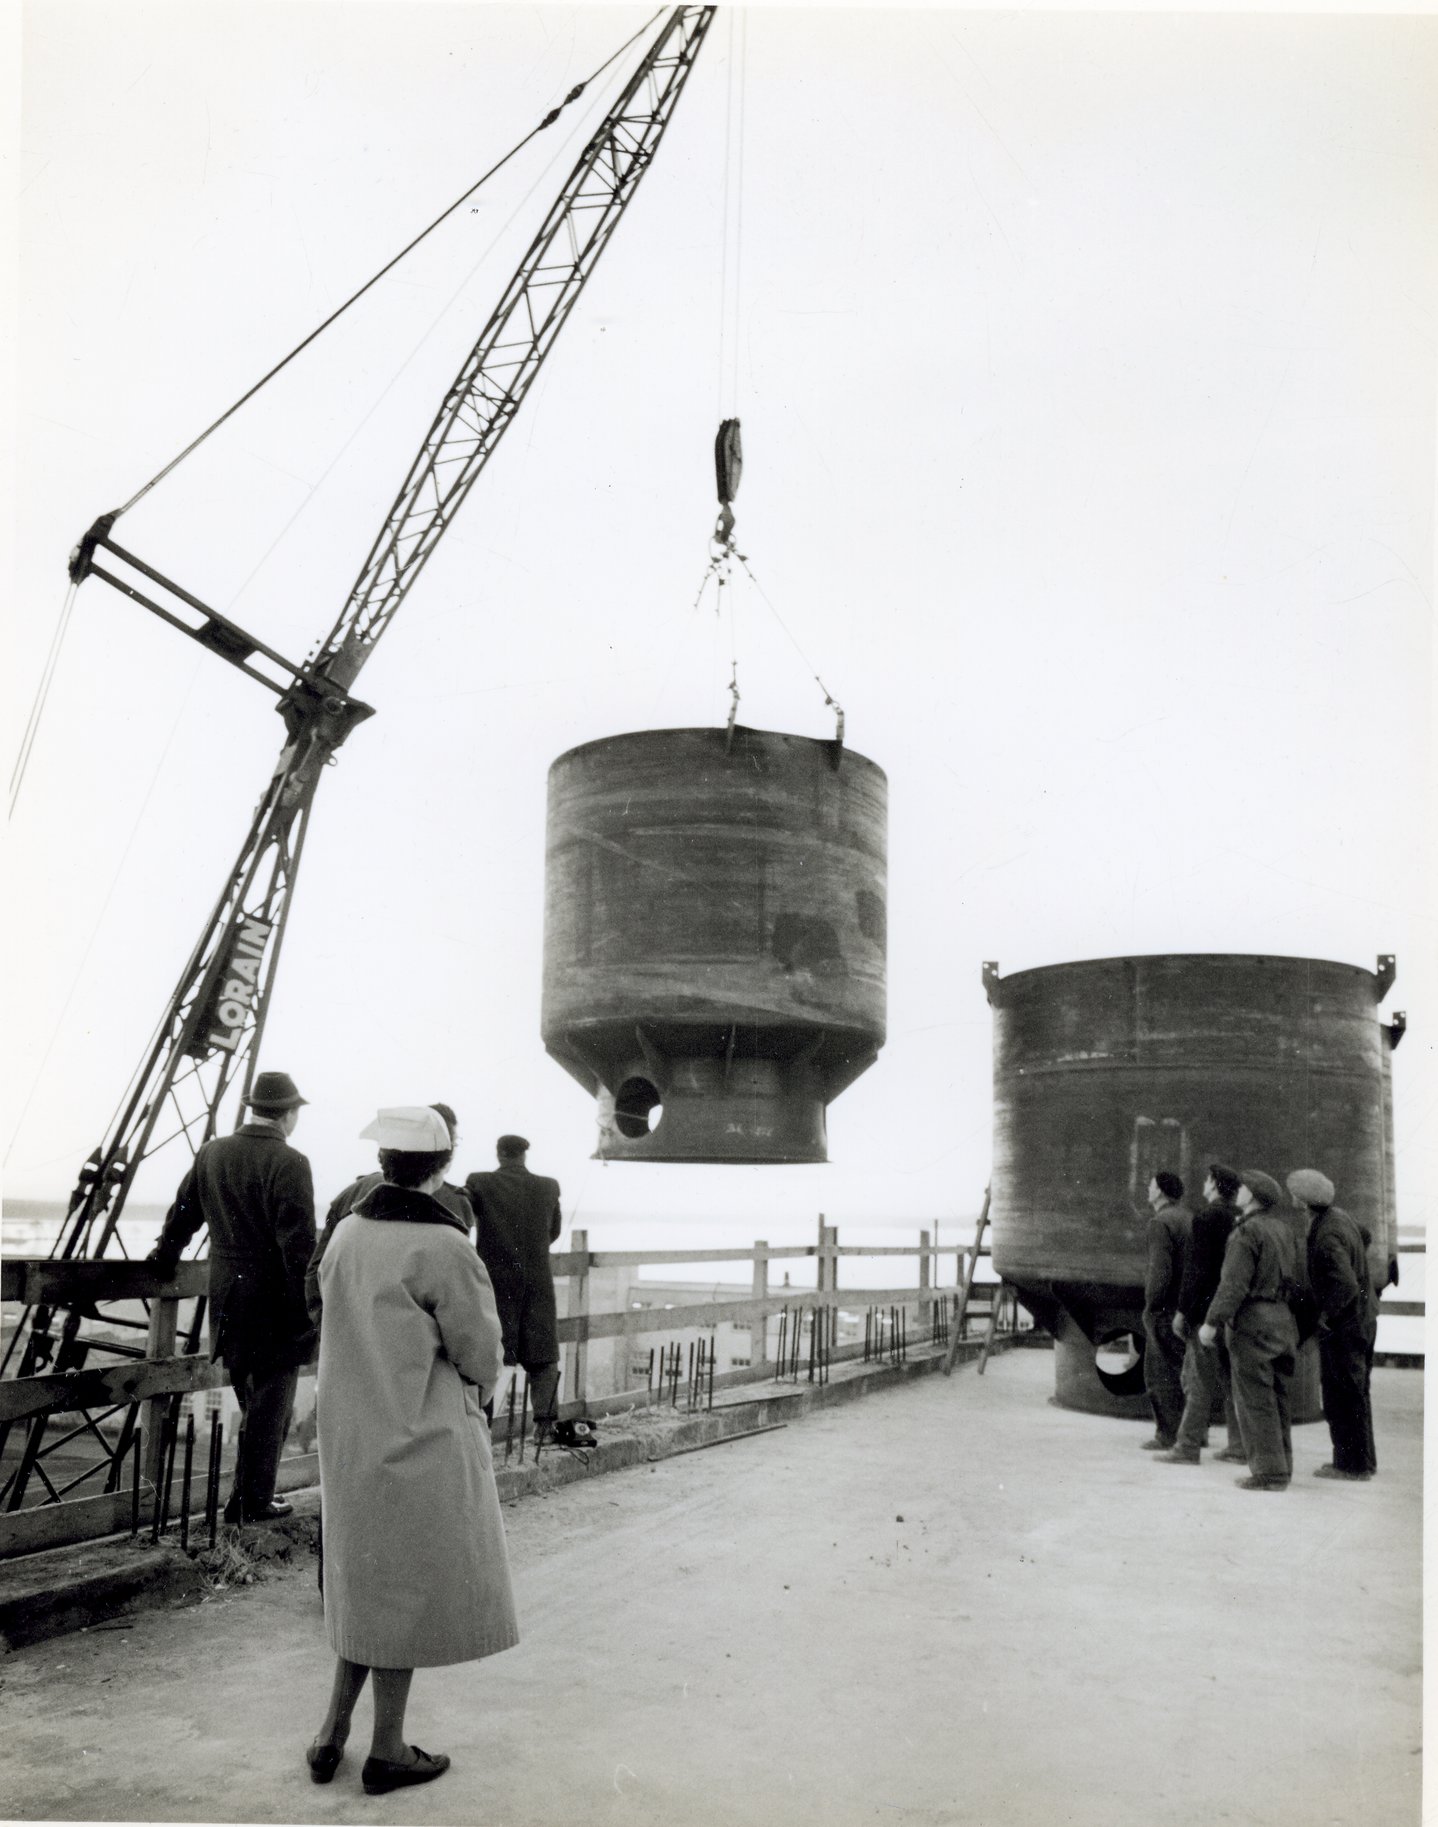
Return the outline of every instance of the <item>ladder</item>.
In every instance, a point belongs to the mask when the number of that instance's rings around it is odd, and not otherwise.
[[[942,1373],[947,1377],[952,1374],[961,1337],[975,1272],[985,1232],[988,1226],[991,1188],[986,1186],[980,1215],[977,1224],[973,1243],[968,1256]],[[991,1313],[989,1334],[985,1344],[984,1357],[986,1360],[996,1326],[999,1302],[995,1300]]]

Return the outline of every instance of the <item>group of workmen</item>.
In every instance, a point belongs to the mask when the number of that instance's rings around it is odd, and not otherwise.
[[[212,1358],[224,1360],[238,1404],[241,1424],[232,1487],[224,1514],[229,1523],[273,1521],[291,1513],[292,1506],[275,1495],[279,1461],[291,1420],[300,1369],[314,1357],[320,1321],[318,1266],[335,1231],[383,1178],[377,1171],[356,1179],[331,1201],[323,1233],[317,1239],[312,1175],[309,1160],[289,1143],[306,1101],[286,1072],[257,1073],[247,1100],[251,1116],[234,1134],[205,1142],[179,1187],[151,1259],[171,1273],[189,1239],[208,1226],[210,1274],[208,1323]],[[493,1288],[503,1335],[505,1363],[525,1370],[537,1434],[568,1444],[557,1417],[560,1371],[555,1298],[549,1251],[561,1230],[559,1183],[528,1171],[526,1138],[510,1134],[497,1138],[497,1169],[469,1175],[462,1188],[445,1183],[434,1196],[471,1231]],[[456,1113],[443,1103],[430,1106],[447,1124],[452,1145],[459,1141]]]
[[[1288,1209],[1283,1188],[1267,1173],[1210,1164],[1200,1210],[1185,1210],[1183,1181],[1173,1172],[1157,1171],[1149,1182],[1148,1268],[1144,1304],[1144,1377],[1157,1431],[1141,1444],[1166,1464],[1198,1465],[1212,1419],[1222,1409],[1228,1445],[1213,1456],[1249,1467],[1240,1489],[1282,1491],[1291,1481],[1290,1387],[1300,1346],[1316,1332],[1324,1412],[1332,1440],[1332,1461],[1315,1468],[1321,1478],[1366,1482],[1377,1470],[1369,1387],[1382,1287],[1397,1279],[1396,1258],[1385,1258],[1380,1279],[1370,1260],[1371,1236],[1334,1202],[1337,1190],[1326,1175],[1308,1167],[1287,1176]]]

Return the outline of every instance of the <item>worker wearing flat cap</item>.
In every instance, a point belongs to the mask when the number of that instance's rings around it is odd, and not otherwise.
[[[282,1446],[289,1429],[300,1366],[312,1355],[316,1340],[304,1306],[305,1270],[315,1246],[313,1183],[309,1161],[288,1143],[306,1101],[286,1072],[257,1073],[247,1099],[252,1116],[233,1134],[204,1143],[179,1187],[152,1256],[172,1272],[186,1244],[203,1225],[209,1232],[209,1324],[212,1358],[225,1362],[239,1407],[243,1432],[224,1520],[233,1523],[275,1520],[290,1513],[292,1506],[274,1494]]]
[[[1221,1328],[1226,1328],[1232,1371],[1232,1386],[1250,1476],[1237,1482],[1248,1491],[1286,1490],[1292,1474],[1289,1390],[1296,1367],[1298,1330],[1292,1304],[1300,1290],[1296,1232],[1281,1210],[1284,1194],[1275,1180],[1257,1169],[1242,1169],[1236,1199],[1239,1217],[1226,1245],[1219,1284],[1199,1333],[1200,1346],[1214,1348]]]
[[[443,1774],[450,1759],[421,1751],[402,1736],[412,1670],[475,1660],[509,1648],[518,1640],[503,1524],[493,1476],[489,1432],[480,1411],[501,1377],[501,1329],[490,1281],[459,1216],[436,1197],[453,1152],[449,1123],[428,1105],[384,1107],[360,1135],[378,1145],[381,1182],[365,1192],[335,1232],[318,1270],[322,1305],[317,1414],[323,1518],[325,1624],[337,1663],[329,1709],[307,1756],[315,1780],[330,1781],[341,1758],[358,1694],[373,1677],[374,1733],[360,1779],[369,1795],[427,1782]]]
[[[1241,1180],[1236,1171],[1221,1162],[1210,1163],[1204,1183],[1204,1206],[1194,1213],[1173,1326],[1175,1333],[1186,1341],[1181,1377],[1185,1401],[1174,1448],[1161,1458],[1167,1463],[1200,1464],[1202,1449],[1207,1446],[1214,1409],[1221,1406],[1227,1429],[1227,1445],[1214,1455],[1220,1460],[1247,1463],[1231,1385],[1231,1370],[1226,1340],[1220,1335],[1209,1348],[1199,1344],[1199,1331],[1220,1281],[1227,1242],[1239,1215],[1234,1201]]]
[[[1359,1224],[1334,1203],[1335,1185],[1318,1170],[1304,1167],[1289,1175],[1286,1184],[1294,1202],[1310,1216],[1306,1258],[1310,1288],[1317,1312],[1317,1330],[1323,1407],[1332,1442],[1332,1462],[1316,1468],[1319,1477],[1365,1482],[1377,1469],[1372,1423],[1370,1381],[1378,1310],[1370,1279],[1366,1247]]]
[[[550,1434],[556,1425],[560,1368],[555,1294],[549,1252],[561,1233],[560,1185],[555,1179],[531,1173],[525,1161],[530,1144],[522,1135],[504,1134],[496,1142],[497,1169],[468,1175],[464,1186],[476,1220],[476,1246],[493,1282],[504,1335],[505,1364],[521,1366],[527,1373],[536,1427],[542,1436]]]
[[[1180,1176],[1161,1169],[1151,1176],[1146,1192],[1151,1213],[1147,1228],[1147,1261],[1143,1315],[1146,1342],[1143,1359],[1144,1382],[1155,1420],[1155,1435],[1140,1443],[1145,1451],[1166,1451],[1174,1447],[1185,1404],[1181,1376],[1186,1345],[1173,1328],[1190,1236],[1191,1214],[1179,1204],[1185,1190]]]

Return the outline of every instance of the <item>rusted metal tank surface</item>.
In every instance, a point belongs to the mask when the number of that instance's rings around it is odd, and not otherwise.
[[[994,1145],[991,1210],[995,1267],[1056,1336],[1057,1401],[1093,1412],[1147,1415],[1141,1362],[1148,1181],[1161,1168],[1181,1176],[1190,1208],[1199,1204],[1208,1163],[1260,1168],[1280,1181],[1297,1166],[1316,1166],[1335,1182],[1338,1203],[1372,1231],[1375,1262],[1396,1244],[1390,1058],[1404,1028],[1401,1014],[1385,1027],[1376,1012],[1395,976],[1394,959],[1380,956],[1376,972],[1336,962],[1272,956],[1191,954],[1123,957],[1055,965],[1000,977],[997,964],[984,965],[984,981],[994,1013]],[[1312,1346],[1303,1353],[1293,1391],[1295,1419],[1315,1419],[1321,1410]],[[1285,1207],[1303,1239],[1307,1215]]]
[[[640,731],[581,745],[552,763],[549,782],[542,1035],[549,1053],[598,1100],[599,1159],[694,1163],[812,1163],[827,1160],[825,1106],[874,1061],[885,1036],[887,779],[874,763],[838,743],[738,727]]]

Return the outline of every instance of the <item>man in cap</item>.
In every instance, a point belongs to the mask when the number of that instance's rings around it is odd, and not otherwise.
[[[1174,1332],[1173,1322],[1178,1306],[1189,1237],[1190,1215],[1176,1203],[1183,1195],[1183,1181],[1175,1174],[1161,1169],[1149,1181],[1147,1195],[1152,1214],[1148,1224],[1148,1259],[1143,1316],[1146,1339],[1144,1378],[1155,1420],[1155,1436],[1141,1443],[1145,1450],[1155,1451],[1173,1449],[1184,1408],[1181,1371],[1184,1355],[1184,1341]]]
[[[1316,1467],[1316,1476],[1365,1482],[1377,1469],[1372,1423],[1370,1383],[1377,1315],[1365,1244],[1359,1224],[1334,1203],[1334,1184],[1317,1169],[1303,1168],[1289,1175],[1286,1184],[1295,1202],[1311,1216],[1307,1247],[1308,1277],[1318,1316],[1318,1344],[1323,1404],[1333,1446],[1332,1463]]]
[[[1204,1183],[1205,1206],[1193,1215],[1187,1254],[1173,1327],[1186,1344],[1181,1380],[1186,1401],[1173,1450],[1162,1458],[1171,1463],[1199,1464],[1215,1407],[1222,1404],[1228,1435],[1228,1446],[1214,1457],[1233,1462],[1246,1462],[1231,1387],[1229,1355],[1225,1341],[1219,1336],[1211,1349],[1199,1345],[1197,1333],[1219,1284],[1227,1241],[1239,1214],[1234,1201],[1241,1181],[1236,1171],[1221,1163],[1212,1163]]]
[[[528,1377],[536,1428],[543,1437],[554,1430],[560,1373],[555,1292],[548,1251],[561,1232],[560,1187],[556,1179],[532,1174],[526,1165],[527,1139],[507,1133],[496,1140],[497,1170],[470,1174],[464,1187],[475,1216],[477,1250],[493,1283],[503,1334],[505,1364],[522,1366]]]
[[[1289,1386],[1296,1367],[1298,1332],[1291,1304],[1298,1291],[1297,1243],[1293,1227],[1278,1209],[1284,1194],[1273,1178],[1255,1169],[1241,1170],[1237,1201],[1239,1217],[1226,1245],[1220,1281],[1199,1334],[1200,1346],[1215,1349],[1221,1328],[1227,1326],[1233,1393],[1251,1476],[1237,1481],[1242,1489],[1264,1491],[1287,1489],[1292,1473]]]
[[[287,1073],[259,1072],[248,1097],[252,1117],[233,1134],[203,1143],[178,1189],[152,1257],[166,1273],[172,1273],[183,1248],[203,1225],[209,1232],[209,1327],[212,1358],[225,1362],[239,1407],[242,1433],[224,1519],[231,1523],[272,1520],[289,1514],[293,1506],[274,1497],[278,1463],[290,1421],[300,1365],[310,1357],[315,1341],[305,1306],[305,1272],[315,1246],[313,1185],[309,1160],[288,1144],[305,1100]]]
[[[333,1236],[336,1225],[357,1206],[364,1195],[383,1182],[383,1173],[376,1170],[355,1179],[336,1195],[329,1206],[324,1227],[307,1269],[305,1287],[307,1307],[313,1325],[318,1329],[321,1315],[321,1300],[319,1290],[319,1267]],[[474,1214],[464,1191],[446,1181],[433,1196],[462,1222],[467,1232],[474,1229]],[[460,1140],[456,1112],[444,1102],[436,1102],[426,1107],[441,1117],[446,1125],[453,1148]]]

